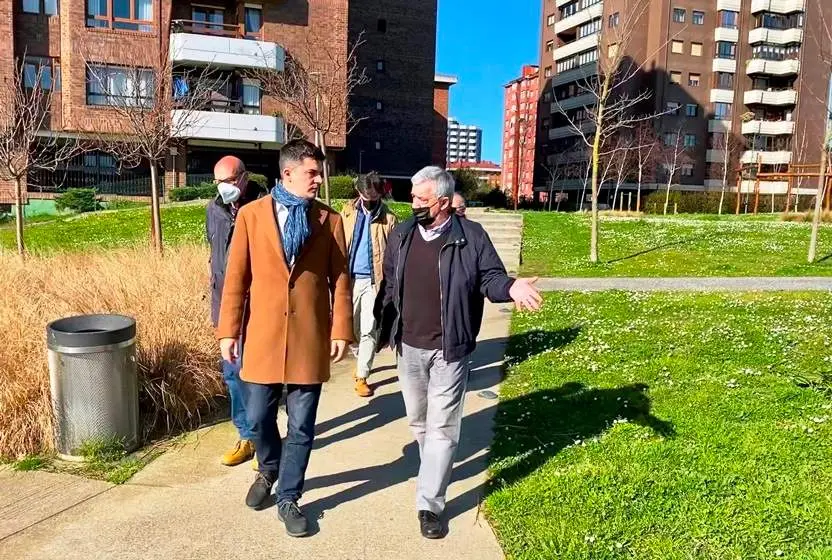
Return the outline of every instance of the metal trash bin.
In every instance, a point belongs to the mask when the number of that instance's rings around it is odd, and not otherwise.
[[[83,315],[56,320],[47,326],[47,340],[50,383],[54,420],[55,449],[60,457],[70,460],[79,460],[81,447],[85,442],[120,438],[127,452],[133,451],[138,445],[138,385],[135,352],[136,324],[133,318],[120,315]]]

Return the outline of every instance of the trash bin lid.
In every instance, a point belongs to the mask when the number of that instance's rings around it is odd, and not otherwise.
[[[129,316],[110,314],[91,314],[64,318],[52,322],[47,325],[47,345],[50,349],[67,348],[84,348],[104,346],[126,342],[134,338],[136,334],[136,321]]]

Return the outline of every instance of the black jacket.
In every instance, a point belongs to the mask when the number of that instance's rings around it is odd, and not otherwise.
[[[488,235],[480,224],[452,215],[451,231],[440,253],[439,269],[442,312],[442,347],[444,360],[458,361],[474,350],[481,325],[485,298],[495,303],[512,302],[509,291],[515,280],[509,277]],[[384,258],[384,276],[376,302],[375,313],[380,328],[379,349],[388,343],[394,350],[401,341],[402,323],[402,308],[404,265],[413,235],[419,235],[414,218],[410,218],[397,227],[390,235]]]
[[[224,204],[219,196],[208,204],[206,211],[206,237],[210,246],[211,302],[211,317],[213,326],[217,326],[227,260],[228,249],[234,229],[235,219],[231,212],[230,205]],[[258,199],[263,193],[261,187],[256,183],[250,181],[247,186],[245,195],[241,200],[241,207],[249,202]]]

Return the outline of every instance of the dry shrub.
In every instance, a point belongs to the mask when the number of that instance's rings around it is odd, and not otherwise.
[[[814,212],[809,212],[789,213],[781,214],[780,220],[783,221],[801,223],[805,222],[809,223],[813,222]],[[823,211],[821,214],[821,223],[832,223],[832,212],[828,211]]]
[[[218,352],[209,319],[207,250],[203,247],[187,245],[169,249],[163,257],[157,257],[145,247],[98,254],[63,254],[47,257],[33,257],[23,263],[13,254],[0,251],[0,283],[3,287],[3,302],[0,306],[0,381],[0,457],[10,458],[49,450],[52,446],[51,410],[45,339],[45,327],[49,321],[74,314],[99,313],[120,313],[135,317],[138,325],[137,355],[140,387],[140,408],[145,437],[197,426],[203,415],[213,409],[224,388],[218,365]]]

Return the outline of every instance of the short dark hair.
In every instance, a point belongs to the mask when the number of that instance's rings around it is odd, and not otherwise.
[[[384,187],[382,179],[375,171],[358,175],[354,181],[354,185],[359,194],[368,194],[371,192],[375,192],[380,196],[384,196]]]
[[[305,139],[295,139],[285,144],[280,150],[279,163],[280,173],[292,164],[300,164],[305,158],[311,158],[319,162],[323,162],[325,158],[321,149]]]

